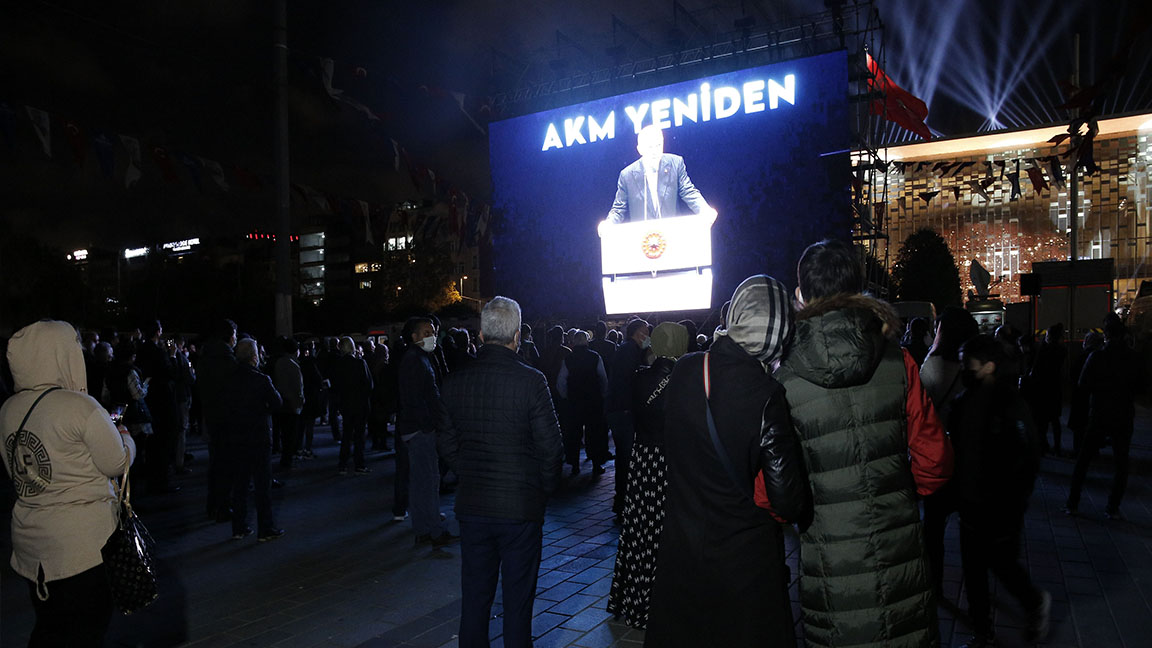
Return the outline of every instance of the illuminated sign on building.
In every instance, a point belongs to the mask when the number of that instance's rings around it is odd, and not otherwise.
[[[200,244],[200,238],[193,238],[191,239],[181,240],[162,244],[160,248],[176,252],[185,251],[189,250],[194,246]]]
[[[680,127],[686,122],[699,123],[729,118],[739,113],[749,114],[778,109],[781,99],[791,105],[796,104],[796,75],[788,74],[783,77],[783,84],[773,79],[754,79],[738,84],[713,86],[707,82],[702,83],[697,91],[682,97],[660,97],[647,102],[624,106],[623,111],[635,135],[646,125],[652,124],[662,129]],[[582,115],[547,124],[542,151],[614,139],[616,135],[616,111],[612,110],[599,120],[594,115]]]
[[[131,259],[147,255],[149,252],[149,248],[146,247],[125,249],[123,254],[125,259]]]
[[[84,249],[76,250],[70,255],[68,255],[68,260],[82,261],[87,259],[88,255],[88,250]]]

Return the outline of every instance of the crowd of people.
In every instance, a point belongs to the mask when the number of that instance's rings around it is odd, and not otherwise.
[[[948,307],[933,321],[900,322],[889,305],[863,293],[860,259],[850,244],[823,240],[807,248],[799,263],[794,291],[768,275],[751,276],[736,289],[711,337],[690,320],[657,324],[635,316],[617,328],[600,321],[587,329],[548,326],[539,346],[516,301],[498,296],[482,309],[479,332],[445,328],[435,316],[411,317],[390,346],[346,337],[302,341],[282,337],[266,347],[225,319],[194,340],[168,335],[154,319],[130,333],[77,331],[64,322],[38,322],[13,335],[0,376],[1,422],[5,465],[19,495],[13,514],[13,567],[27,580],[37,619],[34,641],[63,632],[100,636],[111,614],[98,551],[115,521],[103,513],[116,495],[109,482],[131,463],[132,477],[152,496],[175,492],[188,466],[187,436],[200,433],[208,442],[208,518],[231,525],[232,539],[265,542],[282,536],[271,507],[274,457],[285,480],[298,462],[312,460],[316,424],[327,424],[340,447],[335,472],[351,476],[369,473],[365,452],[394,450],[393,522],[410,520],[414,543],[435,548],[462,545],[461,647],[485,646],[497,582],[503,582],[504,646],[532,646],[531,628],[547,498],[589,463],[594,480],[615,459],[613,510],[620,534],[607,611],[646,631],[645,645],[653,647],[795,645],[790,570],[784,561],[784,527],[795,524],[800,535],[800,616],[807,645],[936,645],[947,520],[956,513],[972,637],[968,647],[995,645],[987,574],[995,574],[1028,613],[1026,639],[1040,641],[1048,631],[1051,600],[1018,561],[1020,534],[1042,454],[1063,455],[1061,414],[1064,380],[1073,384],[1069,421],[1076,462],[1065,511],[1076,515],[1086,471],[1102,446],[1111,444],[1117,462],[1106,515],[1116,519],[1125,489],[1136,396],[1146,382],[1118,317],[1084,340],[1084,352],[1071,367],[1061,325],[1050,326],[1039,344],[1007,327],[984,336],[967,310]],[[441,509],[441,492],[454,488],[459,535],[453,534]],[[70,605],[93,610],[81,623],[59,624]],[[75,484],[66,506],[44,507]],[[250,489],[256,503],[255,532],[247,512]],[[71,545],[41,540],[68,535]],[[69,460],[84,469],[60,470]]]

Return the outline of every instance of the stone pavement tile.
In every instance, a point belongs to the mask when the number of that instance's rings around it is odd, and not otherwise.
[[[606,544],[597,549],[591,551],[585,554],[584,557],[589,558],[597,559],[597,560],[610,558],[614,561],[617,551],[616,545],[608,545]]]
[[[542,562],[541,569],[550,569],[551,567],[546,566],[542,563],[561,553],[565,548],[565,547],[553,544],[554,545],[543,546],[541,554]]]
[[[1077,595],[1099,595],[1101,590],[1099,582],[1096,578],[1068,577],[1065,580],[1068,593],[1070,598]]]
[[[541,572],[538,577],[537,582],[537,591],[542,591],[550,588],[566,580],[571,579],[574,575],[568,572],[553,570],[554,571]]]
[[[540,569],[545,570],[552,570],[578,559],[576,556],[560,555],[555,555],[542,561],[540,565]]]
[[[279,629],[274,628],[265,631],[257,635],[231,645],[234,646],[250,646],[260,648],[271,646],[292,637],[291,634]]]
[[[594,551],[604,548],[606,546],[601,543],[591,542],[585,541],[573,546],[568,547],[563,553],[569,555],[583,557]],[[609,548],[614,552],[616,548]]]
[[[555,586],[537,594],[537,600],[545,600],[554,602],[558,602],[567,598],[572,595],[577,593],[584,589],[586,585],[582,583],[568,581],[564,581]]]
[[[581,591],[581,593],[599,596],[605,596],[610,593],[611,585],[611,578],[603,578],[589,585]]]
[[[558,566],[554,569],[571,573],[578,573],[596,565],[600,559],[584,557],[586,558],[576,558]]]
[[[390,630],[380,635],[383,639],[401,642],[406,642],[438,626],[442,625],[444,621],[431,616],[423,615],[410,620],[408,622],[397,625]]]
[[[1082,646],[1122,646],[1121,639],[1105,599],[1097,594],[1086,595],[1075,593],[1070,595],[1071,612],[1078,630],[1079,639]]]
[[[1117,628],[1125,645],[1138,645],[1142,643],[1151,643],[1147,623],[1152,611],[1134,583],[1126,578],[1118,576],[1104,587],[1104,593]]]
[[[1094,579],[1097,578],[1097,572],[1091,563],[1071,562],[1066,562],[1062,564],[1062,571],[1065,577],[1088,578]]]
[[[599,597],[583,594],[575,594],[567,598],[554,604],[550,607],[546,608],[548,612],[565,615],[570,617],[578,613],[591,605],[597,601]]]
[[[580,631],[566,629],[561,627],[556,627],[542,636],[535,638],[533,642],[534,648],[560,648],[570,646],[573,642],[581,637]]]
[[[571,547],[579,544],[583,542],[583,537],[581,536],[569,535],[566,537],[559,538],[547,544],[548,546]]]
[[[614,571],[600,567],[592,566],[581,572],[572,575],[569,579],[570,581],[589,584],[606,577],[611,577]]]
[[[459,629],[459,624],[458,619],[440,624],[421,634],[406,640],[405,645],[414,646],[418,648],[435,648],[452,639],[457,633]]]
[[[540,612],[533,617],[532,624],[532,635],[535,637],[541,636],[562,623],[568,619],[568,616],[549,612]]]
[[[612,614],[594,605],[588,607],[561,624],[562,627],[583,632],[588,631],[611,618]]]

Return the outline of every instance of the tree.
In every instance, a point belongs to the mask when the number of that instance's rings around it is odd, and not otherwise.
[[[934,304],[938,312],[947,306],[962,306],[962,296],[959,273],[953,256],[945,240],[933,230],[925,228],[915,232],[902,244],[892,271],[895,298],[904,301],[928,301]]]

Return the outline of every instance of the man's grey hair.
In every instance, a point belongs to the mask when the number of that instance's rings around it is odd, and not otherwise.
[[[481,314],[481,331],[485,343],[505,345],[512,343],[521,328],[521,308],[517,302],[507,297],[497,296],[485,305]]]
[[[252,364],[253,359],[259,358],[259,349],[257,341],[253,338],[246,338],[237,342],[235,349],[235,354],[238,362],[243,363]]]
[[[344,336],[339,339],[339,349],[342,354],[347,355],[354,353],[355,349],[355,344],[353,340],[350,336]]]
[[[571,341],[574,346],[589,346],[589,336],[587,332],[583,330],[578,330],[572,335],[572,339]]]

